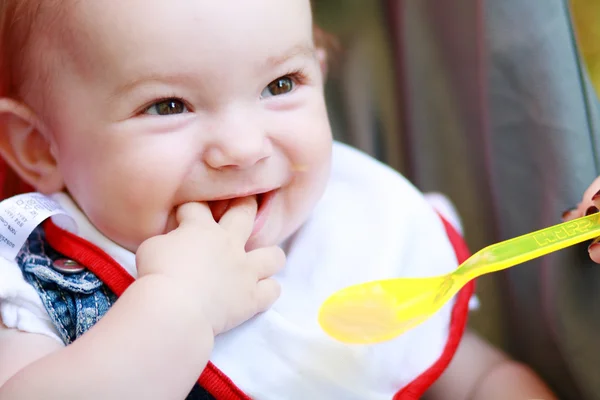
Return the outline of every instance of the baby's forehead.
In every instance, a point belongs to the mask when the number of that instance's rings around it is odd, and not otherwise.
[[[285,0],[285,7],[280,0],[221,0],[217,2],[190,0],[129,0],[125,2],[103,2],[95,0],[69,0],[74,2],[68,13],[69,18],[60,19],[66,26],[66,31],[83,40],[92,40],[98,38],[97,42],[108,39],[121,43],[143,43],[145,39],[154,41],[157,45],[167,42],[183,41],[191,47],[203,43],[213,43],[215,47],[235,44],[240,45],[252,43],[255,34],[265,32],[272,43],[299,32],[310,32],[312,28],[312,18],[309,0]],[[186,33],[185,41],[179,34]]]
[[[107,69],[113,64],[133,68],[142,63],[168,63],[187,62],[201,57],[206,65],[217,62],[226,63],[250,62],[255,58],[276,57],[292,48],[312,43],[312,18],[309,0],[285,0],[285,7],[280,0],[221,0],[217,2],[181,0],[128,0],[124,2],[108,2],[93,0],[79,0],[73,4],[68,17],[63,19],[62,47],[71,57],[89,68]]]

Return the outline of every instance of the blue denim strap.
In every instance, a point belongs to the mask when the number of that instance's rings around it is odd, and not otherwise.
[[[65,344],[69,344],[82,335],[103,317],[116,300],[116,296],[93,273],[86,269],[81,272],[72,274],[65,274],[53,268],[53,263],[64,257],[46,243],[44,230],[39,226],[30,236],[17,257],[17,261],[25,278],[37,291],[54,325]]]

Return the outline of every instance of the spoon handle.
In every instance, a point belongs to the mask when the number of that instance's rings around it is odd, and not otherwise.
[[[476,253],[468,259],[455,270],[454,275],[462,275],[469,280],[484,274],[502,270],[550,253],[596,237],[600,236],[600,213],[597,213],[559,224],[494,244],[486,247]]]

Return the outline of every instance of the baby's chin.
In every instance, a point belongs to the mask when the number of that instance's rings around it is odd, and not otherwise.
[[[119,246],[131,252],[135,253],[141,244],[146,240],[153,237],[167,233],[177,228],[175,217],[168,216],[167,218],[162,218],[162,220],[153,221],[153,224],[134,224],[139,229],[130,230],[116,229],[114,230],[109,227],[105,227],[98,225],[95,226],[103,235]]]
[[[302,224],[295,226],[278,226],[277,221],[269,221],[263,229],[255,235],[250,237],[246,245],[245,250],[249,252],[257,249],[275,246],[279,246],[286,250],[289,244],[289,242],[296,232],[301,228]]]

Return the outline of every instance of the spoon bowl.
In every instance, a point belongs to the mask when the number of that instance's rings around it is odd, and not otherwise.
[[[437,276],[426,278],[413,278],[393,280],[384,280],[351,286],[334,294],[323,303],[319,317],[319,323],[331,337],[343,342],[358,344],[365,344],[389,340],[417,326],[429,318],[430,312],[438,309],[455,293],[445,289],[454,289],[458,286],[447,282],[452,277],[446,276]],[[421,304],[429,304],[433,307],[425,310]],[[394,293],[404,293],[403,299],[398,297]]]

